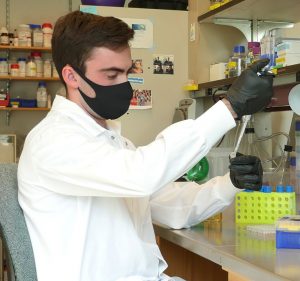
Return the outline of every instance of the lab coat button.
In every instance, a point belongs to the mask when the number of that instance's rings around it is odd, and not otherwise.
[[[114,140],[116,138],[113,136],[111,136],[111,139]]]

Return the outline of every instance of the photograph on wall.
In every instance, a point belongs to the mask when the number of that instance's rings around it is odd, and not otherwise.
[[[134,31],[134,37],[130,44],[132,49],[133,48],[152,48],[153,46],[153,23],[148,19],[144,19],[124,18],[119,18],[128,24]]]
[[[174,55],[162,55],[154,54],[153,57],[153,73],[156,74],[174,74]]]
[[[130,70],[129,69],[129,74],[139,74],[143,73],[143,66],[142,59],[133,59],[132,62],[132,66]]]
[[[131,99],[130,108],[131,109],[147,109],[152,108],[152,97],[151,90],[139,89],[134,89],[133,92],[133,98]]]

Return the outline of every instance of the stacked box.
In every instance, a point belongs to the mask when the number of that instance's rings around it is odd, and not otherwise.
[[[282,40],[282,42],[276,45],[277,58],[276,59],[276,67],[282,67],[290,65],[299,64],[300,62],[300,39],[293,39],[289,40]]]
[[[259,224],[271,224],[275,223],[277,219],[287,215],[292,215],[296,214],[296,201],[295,192],[269,192],[269,193],[257,191],[250,192],[244,191],[237,194],[235,198],[235,219],[236,223]]]
[[[299,214],[294,216],[287,216],[280,219],[276,222],[276,248],[291,248],[300,249],[300,218]]]

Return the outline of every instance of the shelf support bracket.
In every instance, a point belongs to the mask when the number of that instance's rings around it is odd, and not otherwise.
[[[219,18],[215,18],[214,21],[215,24],[230,26],[234,27],[238,29],[243,33],[246,38],[248,42],[251,41],[260,41],[264,35],[266,31],[282,28],[290,28],[294,27],[294,23],[290,22],[271,21],[261,20],[251,20],[237,19]]]
[[[252,22],[251,20],[237,19],[218,18],[217,18],[215,18],[214,21],[215,24],[230,26],[234,27],[238,29],[243,33],[247,40],[247,41],[251,41],[252,39]]]
[[[69,1],[69,12],[72,12],[73,3],[72,2],[74,1],[70,0]]]
[[[10,110],[6,110],[6,125],[9,126],[10,122],[11,111]]]
[[[257,36],[256,40],[259,41],[261,40],[264,35],[266,31],[271,31],[269,30],[288,28],[292,28],[294,27],[294,23],[290,22],[269,21],[263,20],[258,20],[253,22],[253,26],[257,26],[256,35]]]
[[[10,1],[8,0],[6,0],[6,26],[9,31],[10,28]]]

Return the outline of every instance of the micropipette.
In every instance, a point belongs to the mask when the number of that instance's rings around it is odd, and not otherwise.
[[[247,124],[251,118],[251,115],[246,115],[242,117],[243,121],[243,124],[241,129],[239,135],[236,145],[233,152],[230,153],[230,158],[235,158],[238,150],[239,148],[240,143],[245,131]],[[264,76],[275,76],[274,73],[269,70],[268,67],[265,67],[261,72],[257,72],[257,74],[259,77]]]
[[[242,117],[243,121],[243,123],[239,134],[238,139],[233,152],[230,153],[230,158],[235,158],[240,145],[241,140],[243,136],[248,122],[251,118],[251,115],[246,115]]]

